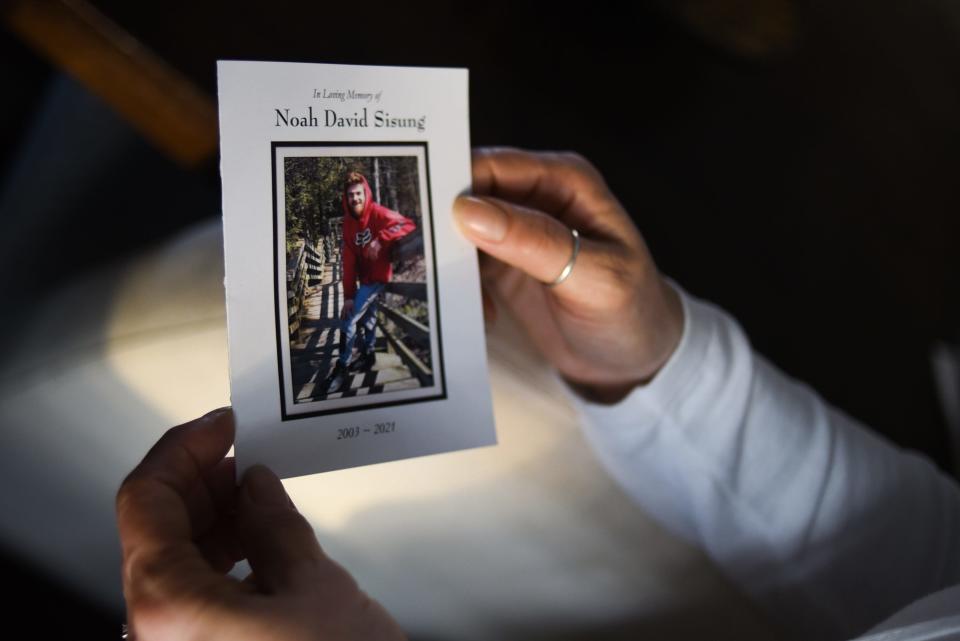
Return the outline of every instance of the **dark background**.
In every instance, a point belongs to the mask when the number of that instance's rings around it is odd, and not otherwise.
[[[469,67],[471,87],[471,131],[473,144],[577,150],[595,163],[640,227],[661,269],[692,293],[723,305],[742,322],[757,349],[789,373],[808,382],[833,403],[905,447],[920,449],[946,470],[952,469],[947,434],[932,382],[929,355],[935,340],[956,340],[960,322],[958,224],[960,205],[960,20],[939,2],[732,2],[729,13],[704,10],[702,2],[641,3],[631,10],[612,11],[593,3],[568,12],[549,5],[371,3],[363,6],[276,1],[266,4],[95,1],[94,5],[212,96],[217,58]],[[194,170],[182,169],[160,154],[103,104],[6,30],[0,33],[5,100],[0,101],[0,280],[4,329],[29,319],[29,303],[57,282],[143,248],[193,221],[220,215],[216,158]],[[16,586],[11,612],[50,608],[42,624],[77,638],[88,630],[110,637],[123,614],[103,612],[9,558],[6,584]]]

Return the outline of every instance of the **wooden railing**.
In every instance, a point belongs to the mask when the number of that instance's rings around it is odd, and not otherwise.
[[[405,314],[384,301],[379,306],[378,311],[380,326],[387,340],[393,347],[413,376],[417,378],[422,386],[431,386],[434,382],[431,368],[418,357],[415,350],[420,349],[430,352],[430,331],[427,326]],[[427,288],[425,282],[392,282],[387,284],[384,291],[404,298],[426,302],[427,298]]]
[[[309,243],[305,243],[287,264],[287,300],[290,340],[291,344],[296,343],[299,336],[299,331],[304,310],[304,302],[308,288],[319,282],[325,260],[322,246],[316,247]]]

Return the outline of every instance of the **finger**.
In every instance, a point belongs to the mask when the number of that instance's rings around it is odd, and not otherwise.
[[[235,460],[231,457],[220,461],[210,470],[202,474],[202,483],[195,484],[188,495],[187,502],[192,528],[192,538],[196,540],[203,535],[223,517],[235,514],[236,502]]]
[[[574,242],[570,229],[555,219],[540,212],[520,207],[492,198],[459,197],[454,204],[454,214],[462,231],[478,248],[500,261],[517,268],[542,283],[551,283],[556,279],[573,256]],[[588,276],[596,259],[588,251],[584,251],[586,242],[581,239],[575,270],[564,284],[564,290],[569,292],[574,281],[587,282],[582,279]]]
[[[236,480],[236,466],[234,457],[228,457],[220,461],[211,471],[204,475],[204,481],[214,508],[217,514],[229,515],[236,513],[238,491]]]
[[[574,153],[531,152],[506,148],[480,148],[473,151],[472,162],[473,194],[481,196],[490,196],[548,213],[574,228],[588,232],[596,238],[619,238],[632,225],[599,173],[588,161]]]
[[[198,594],[205,590],[216,590],[224,579],[211,568],[191,539],[193,525],[189,513],[188,498],[198,485],[203,485],[203,475],[216,467],[231,445],[234,433],[232,412],[226,408],[167,431],[122,484],[117,496],[117,515],[124,560],[123,577],[125,594],[131,609],[136,610],[143,600],[158,602],[189,593]]]
[[[268,593],[291,592],[316,589],[320,585],[331,581],[340,582],[349,577],[340,567],[323,554],[310,523],[295,509],[280,481],[267,467],[254,466],[244,474],[239,505],[239,531],[244,552],[256,577],[259,588]]]
[[[503,273],[513,268],[484,252],[478,252],[479,264],[481,280],[482,284],[486,285],[499,279]]]
[[[148,551],[189,542],[192,535],[192,525],[187,501],[197,485],[203,485],[203,475],[212,470],[228,451],[233,441],[234,429],[233,415],[228,407],[210,413],[203,417],[167,431],[123,483],[117,495],[117,515],[121,541],[125,557],[139,548]]]
[[[210,471],[204,475],[203,491],[204,499],[202,512],[196,516],[191,511],[191,519],[194,523],[194,539],[203,556],[214,570],[223,573],[228,572],[236,562],[243,558],[242,551],[236,529],[236,507],[238,491],[235,478],[235,459],[231,457],[222,460]]]
[[[486,288],[481,288],[482,300],[484,319],[486,323],[491,325],[496,322],[497,314],[497,309],[494,300]]]
[[[237,534],[236,517],[223,517],[197,540],[197,546],[205,559],[214,570],[221,573],[229,572],[236,563],[244,558],[239,538]]]

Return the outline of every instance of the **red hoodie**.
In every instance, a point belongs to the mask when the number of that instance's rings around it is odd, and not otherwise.
[[[357,278],[363,284],[390,282],[392,275],[392,264],[390,260],[389,244],[407,235],[415,229],[414,222],[400,214],[373,201],[370,187],[364,177],[363,183],[365,195],[364,209],[359,219],[355,218],[348,207],[345,188],[342,197],[342,205],[344,212],[342,261],[344,298],[351,299],[355,298]],[[376,259],[372,260],[365,257],[363,248],[375,238],[379,240],[381,248]]]

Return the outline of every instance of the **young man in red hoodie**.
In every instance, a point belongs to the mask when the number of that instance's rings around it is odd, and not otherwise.
[[[415,229],[413,221],[373,201],[370,188],[365,177],[358,172],[351,172],[345,177],[342,204],[344,208],[342,257],[342,275],[344,302],[341,312],[342,328],[342,349],[334,369],[328,378],[327,393],[337,392],[343,385],[351,368],[350,360],[359,325],[364,328],[363,343],[360,347],[360,356],[352,365],[357,369],[367,371],[375,365],[374,344],[377,319],[376,312],[379,297],[392,277],[392,265],[390,257],[390,247],[393,242],[407,235]]]

